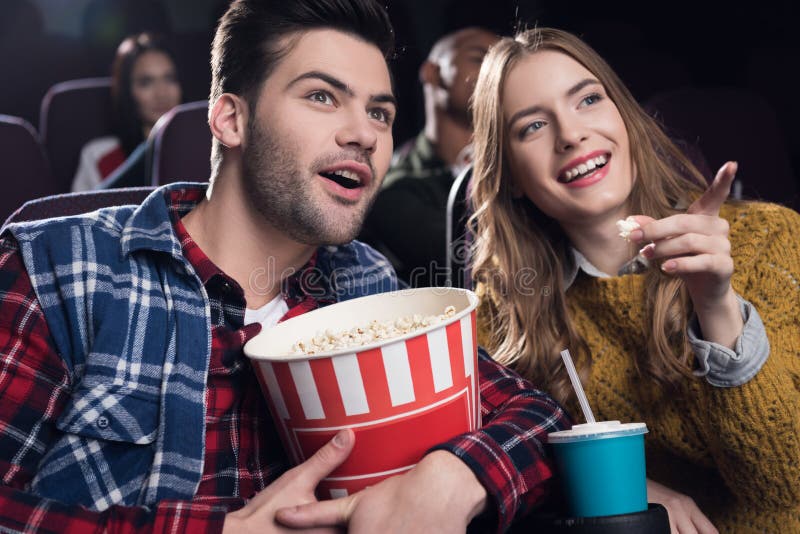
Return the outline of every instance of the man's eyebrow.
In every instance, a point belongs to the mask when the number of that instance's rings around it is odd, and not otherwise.
[[[470,52],[474,52],[478,53],[485,54],[488,52],[488,47],[476,45],[471,45],[467,47],[466,46],[465,51]]]
[[[325,82],[334,88],[350,96],[354,96],[354,93],[349,86],[337,78],[331,75],[321,71],[310,71],[297,76],[286,86],[289,87],[305,79],[318,79]]]
[[[350,97],[356,96],[351,87],[342,81],[335,77],[322,71],[315,70],[304,73],[296,77],[286,86],[289,87],[305,79],[316,79],[321,80]],[[397,107],[397,100],[391,93],[382,93],[381,94],[371,95],[369,101],[375,103],[389,103]]]
[[[391,94],[387,93],[380,93],[382,94],[372,95],[369,100],[373,103],[387,103],[392,104],[397,109],[397,101],[395,97]]]
[[[592,78],[588,78],[580,81],[570,88],[566,93],[567,96],[573,96],[588,86],[593,85],[601,85],[597,79]],[[532,106],[516,112],[509,120],[507,125],[512,126],[516,121],[525,116],[537,113],[543,110],[541,106]]]

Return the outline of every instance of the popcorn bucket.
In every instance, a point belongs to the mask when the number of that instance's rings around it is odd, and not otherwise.
[[[319,498],[335,498],[347,495],[413,468],[428,449],[459,434],[477,429],[480,424],[475,315],[478,299],[471,291],[455,288],[421,288],[380,294],[334,304],[288,320],[262,332],[245,344],[244,352],[253,362],[264,394],[288,455],[296,463],[303,462],[344,427],[352,428],[355,434],[354,449],[346,461],[319,484]],[[441,322],[405,335],[360,346],[311,355],[290,355],[294,344],[324,330],[341,331],[367,325],[373,320],[383,322],[414,315],[441,315],[447,306],[455,306],[456,313]]]

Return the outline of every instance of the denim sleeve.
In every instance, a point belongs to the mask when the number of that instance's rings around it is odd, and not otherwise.
[[[708,383],[717,387],[734,387],[746,383],[756,375],[768,358],[770,348],[764,325],[755,307],[749,302],[737,295],[744,323],[742,333],[736,342],[734,350],[718,344],[701,339],[699,322],[695,314],[688,325],[688,337],[699,365],[694,375],[704,376]]]

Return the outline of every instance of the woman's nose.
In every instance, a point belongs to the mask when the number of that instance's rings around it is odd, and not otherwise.
[[[557,150],[561,152],[569,150],[576,147],[586,140],[589,136],[588,129],[578,120],[572,119],[570,120],[560,120],[558,125]]]

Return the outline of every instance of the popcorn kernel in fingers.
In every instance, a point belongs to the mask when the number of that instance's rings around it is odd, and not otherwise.
[[[627,241],[630,241],[630,236],[633,231],[641,228],[641,226],[632,215],[623,220],[619,220],[615,223],[619,232],[619,236]]]

